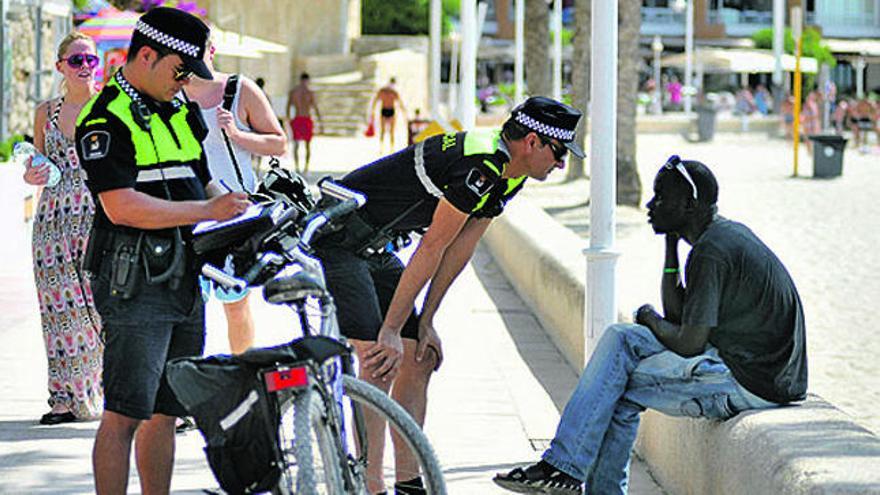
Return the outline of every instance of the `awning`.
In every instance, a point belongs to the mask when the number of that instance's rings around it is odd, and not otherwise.
[[[880,57],[880,40],[874,39],[826,39],[827,44],[833,53],[849,53],[857,55],[861,55],[875,57]]]
[[[127,11],[119,11],[113,8],[108,8],[100,11],[93,17],[80,24],[77,29],[93,38],[98,43],[118,44],[120,48],[127,48],[135,25],[140,14],[135,12]],[[283,53],[287,51],[287,47],[283,45],[258,38],[222,30],[216,27],[212,27],[212,38],[218,55],[246,58],[262,58],[264,53]]]
[[[702,65],[702,71],[709,73],[727,72],[738,73],[769,73],[774,71],[775,58],[770,50],[748,49],[728,49],[716,48],[712,49],[698,48],[694,52],[693,63],[694,70],[699,70],[698,66]],[[684,53],[662,57],[662,66],[683,68],[686,62]],[[801,72],[806,73],[817,73],[818,65],[816,59],[809,57],[801,57]],[[782,69],[791,72],[795,70],[796,61],[794,55],[782,54]]]
[[[218,55],[226,55],[251,58],[262,58],[264,53],[285,53],[289,50],[285,45],[258,38],[229,31],[225,31],[215,26],[211,26],[212,39]]]

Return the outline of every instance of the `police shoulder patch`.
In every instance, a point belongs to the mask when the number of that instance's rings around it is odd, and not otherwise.
[[[80,141],[81,153],[83,160],[94,160],[106,157],[109,151],[111,137],[108,131],[96,130],[88,133],[83,136]]]
[[[485,175],[485,173],[477,168],[472,168],[466,179],[465,183],[468,188],[481,197],[488,193],[493,185],[493,181]]]

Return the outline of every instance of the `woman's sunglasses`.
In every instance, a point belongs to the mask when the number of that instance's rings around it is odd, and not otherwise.
[[[558,162],[563,160],[566,156],[568,151],[567,148],[562,145],[558,145],[548,138],[539,135],[539,138],[543,145],[550,146],[552,152],[555,160]]]
[[[78,53],[65,58],[62,58],[61,61],[65,61],[69,67],[76,69],[81,68],[84,63],[90,68],[94,68],[98,66],[99,62],[99,56],[92,54],[86,54]]]

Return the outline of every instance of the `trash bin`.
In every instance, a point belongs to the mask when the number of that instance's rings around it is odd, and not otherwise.
[[[807,137],[814,143],[813,147],[814,167],[813,177],[818,178],[836,177],[842,175],[842,164],[844,151],[848,140],[836,134],[830,134],[828,135],[812,135]]]
[[[698,142],[707,142],[712,140],[714,136],[716,121],[716,116],[717,112],[714,107],[706,105],[700,105],[695,107],[697,118]]]

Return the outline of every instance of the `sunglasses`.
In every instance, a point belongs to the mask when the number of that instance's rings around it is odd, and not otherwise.
[[[190,80],[193,76],[193,71],[182,66],[174,67],[174,77],[173,75],[174,80],[178,82],[182,81],[186,81]]]
[[[94,68],[98,66],[99,62],[99,56],[92,54],[88,54],[78,53],[65,58],[60,59],[61,61],[65,61],[69,67],[76,69],[80,68],[85,63],[90,68]]]
[[[678,155],[672,155],[663,166],[663,168],[671,170],[677,170],[691,186],[694,200],[698,200],[697,188],[696,184],[686,169]]]
[[[566,156],[568,152],[567,148],[560,144],[556,144],[548,138],[538,135],[539,139],[544,146],[550,146],[554,159],[558,162],[563,160]]]

